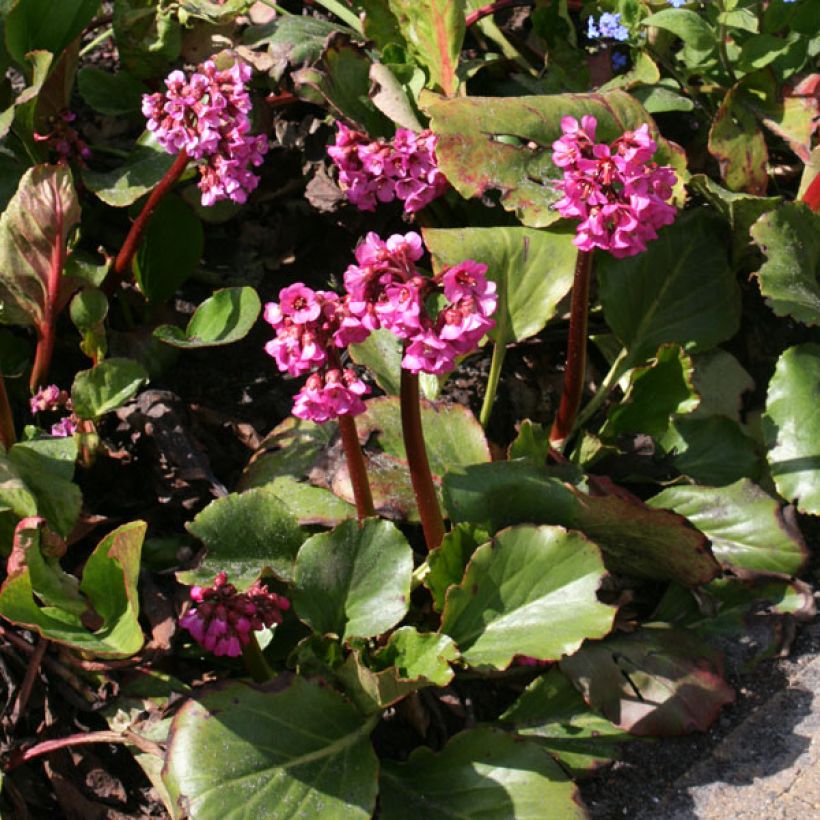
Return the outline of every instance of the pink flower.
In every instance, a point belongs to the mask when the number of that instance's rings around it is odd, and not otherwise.
[[[608,251],[618,258],[634,255],[646,249],[646,243],[657,238],[657,230],[675,220],[677,210],[666,201],[671,198],[676,178],[674,170],[668,166],[659,167],[650,161],[658,147],[649,134],[648,125],[644,124],[635,131],[625,133],[609,145],[594,142],[596,122],[592,116],[582,117],[581,126],[573,117],[564,117],[561,122],[563,137],[553,143],[553,161],[563,172],[563,179],[555,183],[555,188],[564,195],[554,206],[563,217],[580,220],[573,243],[582,250],[589,251],[597,247]]]
[[[233,585],[227,582],[227,574],[221,571],[216,577],[211,587],[192,587],[190,594],[193,604],[180,619],[180,626],[188,630],[194,639],[213,655],[235,657],[241,655],[243,647],[249,643],[251,633],[282,622],[282,612],[289,609],[290,603],[287,598],[270,592],[258,580],[245,592],[239,593]]]
[[[77,423],[73,416],[67,415],[51,426],[51,435],[55,437],[68,437],[73,435],[77,430]]]
[[[61,391],[57,385],[52,384],[41,388],[30,398],[30,408],[33,415],[40,412],[57,410],[70,402],[68,395],[65,391]]]
[[[406,348],[401,364],[403,368],[415,374],[422,372],[439,375],[449,372],[454,369],[457,352],[452,343],[439,337],[435,332],[429,331],[418,334],[412,339]]]
[[[230,69],[219,71],[210,59],[188,78],[179,70],[171,72],[165,82],[167,91],[143,96],[142,107],[148,129],[154,132],[160,145],[171,154],[185,150],[191,158],[200,162],[200,187],[202,203],[208,207],[224,198],[243,204],[258,184],[259,178],[249,169],[260,165],[269,146],[265,135],[251,135],[250,113],[252,105],[246,86],[252,74],[249,66],[237,61]]]
[[[381,139],[370,142],[365,134],[350,129],[338,121],[336,143],[328,148],[328,154],[339,169],[339,181],[349,200],[361,210],[373,211],[380,202],[385,203],[397,198],[403,201],[406,214],[416,212],[444,193],[449,185],[438,167],[435,155],[437,138],[430,130],[417,134],[407,129],[399,128],[391,142]]]
[[[348,369],[344,371],[333,369],[323,375],[317,372],[310,375],[294,400],[293,415],[320,424],[337,418],[342,415],[358,415],[364,412],[366,408],[361,396],[369,392],[369,388],[361,381],[353,370]]]
[[[52,130],[46,134],[33,133],[34,142],[45,142],[50,150],[58,154],[62,161],[76,159],[82,167],[87,167],[84,161],[91,157],[91,150],[76,130],[71,124],[76,120],[76,114],[68,110],[64,110],[48,119]]]

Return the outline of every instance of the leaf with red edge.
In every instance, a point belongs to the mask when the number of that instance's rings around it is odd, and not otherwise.
[[[70,169],[67,165],[37,165],[22,176],[18,189],[0,218],[0,323],[45,327],[66,304],[75,286],[73,280],[61,275],[68,235],[80,221],[80,209]],[[56,265],[56,273],[51,270]]]
[[[421,103],[431,118],[431,127],[439,138],[436,153],[440,167],[453,187],[465,198],[479,197],[490,191],[499,190],[501,204],[507,211],[513,211],[527,227],[545,227],[561,218],[552,206],[562,196],[552,188],[552,181],[561,177],[561,170],[552,163],[552,143],[561,136],[561,117],[591,115],[597,118],[597,140],[607,142],[646,123],[659,146],[654,159],[661,165],[672,164],[681,180],[675,193],[681,193],[686,174],[686,159],[681,148],[661,137],[652,118],[635,98],[623,91],[616,90],[606,93],[544,95],[503,98],[463,97],[448,100],[428,95],[422,95]]]
[[[561,661],[561,669],[580,690],[591,707],[601,712],[608,720],[636,736],[666,736],[706,730],[716,718],[721,708],[734,701],[734,692],[724,678],[720,656],[699,639],[685,631],[657,624],[645,626],[633,633],[588,643],[577,653]]]
[[[388,4],[398,23],[399,28],[416,60],[426,68],[429,74],[431,87],[442,92],[448,97],[453,97],[457,91],[459,83],[457,72],[458,61],[466,29],[465,18],[465,0],[429,0],[422,2],[415,0],[389,0]]]

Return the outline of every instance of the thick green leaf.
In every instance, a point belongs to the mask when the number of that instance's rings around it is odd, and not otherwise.
[[[165,75],[170,63],[179,56],[181,45],[181,29],[173,8],[168,4],[151,0],[113,0],[113,30],[119,56],[124,68],[137,79],[149,79]]]
[[[76,374],[71,393],[74,413],[81,419],[96,419],[120,407],[135,395],[142,384],[148,380],[148,374],[142,365],[132,359],[113,358],[105,360],[91,369]]]
[[[563,116],[595,115],[598,122],[598,140],[609,141],[645,123],[649,124],[650,132],[660,146],[655,159],[661,164],[671,164],[681,173],[685,170],[685,163],[681,149],[661,138],[652,119],[638,101],[624,91],[616,90],[608,93],[571,94],[498,98],[464,97],[447,100],[428,96],[422,100],[431,120],[431,126],[439,138],[436,152],[440,167],[452,185],[466,198],[479,197],[490,191],[500,191],[502,207],[515,212],[524,225],[543,228],[561,218],[552,206],[562,196],[554,190],[551,181],[561,177],[561,171],[551,162],[551,143],[561,136],[560,121]]]
[[[180,197],[166,194],[157,208],[149,224],[133,262],[134,274],[141,290],[150,302],[160,303],[170,300],[182,284],[197,269],[204,246],[204,232],[200,221],[190,207]],[[216,301],[218,310],[225,306],[224,301],[220,299]],[[228,309],[233,310],[229,297]],[[207,327],[209,323],[206,319],[202,327]]]
[[[457,659],[459,654],[452,640],[448,636],[429,633],[420,633],[413,627],[407,626],[395,631],[384,648],[377,653],[369,666],[364,663],[359,652],[355,651],[350,654],[343,665],[336,671],[336,676],[344,686],[349,696],[365,714],[377,713],[413,692],[430,685],[445,686],[451,681],[454,675],[449,662]]]
[[[232,22],[239,16],[245,13],[254,4],[255,0],[180,0],[179,7],[179,14],[180,22],[184,25],[188,24],[189,19],[203,20],[213,25],[226,25]]]
[[[744,394],[754,389],[755,383],[751,376],[731,354],[719,348],[693,356],[694,370],[693,381],[700,402],[689,418],[703,418],[714,415],[723,415],[736,422],[740,422],[740,414]]]
[[[294,600],[295,613],[319,634],[334,634],[343,639],[373,637],[386,631],[401,620],[408,608],[413,564],[411,548],[400,531],[387,521],[368,519],[361,526],[354,520],[343,522],[332,531],[313,536],[302,545],[296,558]]]
[[[113,73],[91,66],[85,66],[78,72],[77,79],[79,91],[86,103],[97,112],[112,116],[123,116],[140,112],[142,96],[149,90],[140,82],[125,71]]]
[[[77,453],[77,442],[73,437],[50,439],[39,439],[17,442],[6,455],[13,477],[18,476],[36,500],[36,512],[48,521],[51,527],[66,539],[78,520],[82,505],[82,495],[79,487],[72,481]],[[13,494],[9,500],[17,499],[17,504],[12,504],[12,509],[20,510],[27,506],[25,496],[19,496],[20,489],[13,479],[9,489]],[[0,499],[9,498],[4,491],[0,493]]]
[[[464,659],[469,665],[505,669],[517,654],[544,660],[555,660],[578,649],[585,639],[601,637],[611,631],[616,609],[598,602],[596,593],[606,572],[598,547],[579,533],[571,533],[560,527],[519,526],[505,530],[473,553],[461,584],[450,589],[446,597],[441,629],[456,641]]]
[[[672,463],[678,471],[699,483],[715,487],[728,485],[742,478],[756,478],[760,475],[761,459],[756,442],[744,433],[738,423],[724,416],[716,415],[705,418],[677,418],[660,441],[661,446],[672,455]]]
[[[708,139],[709,152],[716,158],[720,166],[722,178],[730,189],[764,197],[768,186],[768,151],[765,140],[754,115],[744,103],[744,91],[737,86],[727,93],[712,123]]]
[[[795,346],[785,351],[778,361],[775,373],[769,385],[764,423],[764,434],[769,451],[767,455],[770,470],[779,493],[789,501],[795,500],[799,511],[820,516],[820,415],[817,411],[820,400],[820,345],[811,343]]]
[[[534,744],[516,739],[507,733],[489,728],[480,728],[456,734],[439,754],[424,747],[416,748],[405,764],[383,760],[380,782],[381,817],[385,820],[417,820],[421,818],[499,818],[515,818],[519,820],[579,820],[586,816],[576,787],[547,753]]]
[[[799,575],[808,557],[808,550],[800,532],[792,518],[785,515],[778,502],[749,480],[743,479],[733,484],[719,489],[700,486],[678,486],[668,488],[652,498],[648,503],[655,508],[671,509],[687,518],[710,539],[715,556],[725,568],[764,573],[780,573],[791,576]]]
[[[670,415],[691,413],[698,405],[699,399],[692,382],[693,366],[691,358],[676,344],[666,344],[659,348],[655,358],[647,366],[633,370],[630,375],[630,384],[622,402],[612,409],[601,432],[602,439],[612,439],[626,433],[645,433],[654,437],[662,436],[668,428]]]
[[[533,681],[522,694],[499,718],[502,723],[511,724],[516,734],[535,739],[565,766],[579,774],[606,764],[618,756],[620,743],[630,739],[629,735],[595,712],[591,711],[578,692],[556,667]]]
[[[346,519],[355,517],[356,511],[355,506],[341,499],[328,490],[296,479],[290,475],[276,477],[271,481],[256,486],[268,486],[285,506],[291,515],[297,519],[300,525],[317,525],[332,527]],[[243,489],[253,485],[245,483]]]
[[[503,527],[523,523],[552,524],[583,531],[603,550],[607,566],[613,571],[644,578],[675,580],[691,586],[707,583],[717,574],[719,567],[709,551],[706,539],[680,516],[664,511],[655,510],[617,496],[588,496],[568,486],[559,478],[540,468],[524,462],[494,462],[446,474],[444,485],[444,498],[447,511],[454,522],[469,522],[495,532]]]
[[[647,85],[636,88],[631,91],[632,95],[636,97],[650,114],[678,111],[686,112],[694,109],[694,104],[691,98],[681,95],[671,88],[661,85]]]
[[[461,582],[469,560],[479,545],[489,540],[488,534],[468,524],[458,524],[445,534],[441,545],[430,551],[428,558],[429,572],[424,579],[424,585],[430,590],[436,611],[441,611],[444,607],[446,594],[450,587]]]
[[[88,169],[83,172],[83,180],[87,187],[105,203],[114,207],[125,207],[131,205],[156,186],[173,164],[175,156],[155,147],[137,146],[125,162],[106,172],[93,171]]]
[[[336,117],[352,123],[372,137],[391,136],[394,130],[391,121],[375,107],[369,97],[370,85],[370,69],[372,62],[363,49],[352,42],[343,33],[330,36],[322,56],[315,66],[292,72],[291,77],[298,92],[313,102],[324,102]]]
[[[715,33],[706,21],[694,10],[683,8],[679,9],[663,9],[657,13],[644,18],[641,22],[642,25],[660,28],[673,33],[689,46],[697,51],[709,51],[717,46],[717,41]]]
[[[424,241],[433,258],[434,269],[438,272],[446,266],[455,265],[468,258],[488,265],[487,277],[497,284],[498,307],[494,316],[496,328],[488,334],[496,343],[505,345],[528,338],[538,333],[554,315],[558,304],[572,287],[577,250],[572,241],[574,230],[548,231],[520,228],[424,229]]]
[[[138,620],[139,604],[137,589],[141,547],[146,528],[145,522],[137,521],[122,526],[105,537],[86,561],[79,589],[88,599],[101,620],[101,626],[92,633],[85,627],[78,616],[63,609],[56,610],[40,607],[35,598],[29,567],[25,565],[10,573],[0,590],[0,614],[14,623],[33,630],[50,640],[87,652],[95,656],[110,658],[129,657],[140,649],[144,640]]]
[[[726,256],[724,234],[720,224],[700,209],[680,216],[676,223],[662,230],[658,239],[649,245],[647,251],[634,257],[618,260],[606,254],[597,257],[599,293],[607,322],[629,352],[623,370],[644,363],[663,343],[676,342],[688,352],[706,350],[731,337],[738,329],[740,317],[740,292]]]
[[[281,679],[265,689],[238,682],[228,683],[184,704],[173,721],[163,778],[175,805],[184,805],[186,814],[195,820],[222,820],[254,810],[259,817],[320,817],[329,820],[365,820],[373,814],[377,791],[378,761],[368,739],[376,718],[367,721],[335,692],[296,677],[283,689]]]
[[[716,717],[720,709],[734,700],[734,692],[723,678],[722,665],[716,653],[690,633],[663,625],[646,625],[630,634],[613,636],[599,642],[588,643],[576,654],[561,661],[561,669],[580,689],[589,704],[618,726],[634,735],[647,736],[666,736],[706,730]]]
[[[808,325],[820,325],[820,215],[811,211],[806,205],[799,203],[785,203],[776,210],[761,216],[751,229],[751,236],[767,258],[757,275],[761,290],[769,305],[777,316],[790,316]]]
[[[177,574],[180,581],[190,584],[210,582],[219,571],[226,571],[231,582],[240,590],[249,586],[263,574],[273,574],[285,581],[293,580],[295,557],[304,539],[304,532],[271,487],[261,487],[241,493],[232,493],[211,503],[186,525],[187,530],[206,545],[207,554],[197,569]]]
[[[57,56],[80,34],[96,13],[100,4],[99,0],[61,0],[56,4],[51,0],[19,0],[8,14],[5,21],[5,40],[8,51],[18,64],[25,65],[25,56],[28,52],[39,49],[46,50]]]
[[[47,314],[56,315],[68,301],[75,283],[67,277],[61,276],[55,298],[48,287],[53,258],[56,248],[64,251],[68,237],[80,220],[80,209],[69,165],[37,165],[23,175],[16,193],[0,218],[0,323],[45,327]]]
[[[261,302],[255,290],[251,286],[221,289],[217,291],[197,307],[185,331],[173,325],[161,325],[154,330],[154,336],[172,346],[180,348],[200,348],[226,345],[240,340],[246,336],[257,320],[261,309]]]
[[[427,0],[421,3],[416,0],[388,0],[388,6],[396,18],[400,30],[415,60],[427,70],[432,88],[450,97],[455,96],[459,85],[457,72],[458,62],[466,29],[465,22],[465,0]]]

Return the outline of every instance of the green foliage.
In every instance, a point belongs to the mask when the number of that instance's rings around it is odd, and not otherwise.
[[[144,367],[137,362],[129,359],[112,358],[104,361],[89,370],[81,371],[76,375],[72,389],[72,403],[75,414],[82,419],[96,419],[120,407],[133,397],[141,385],[148,380],[148,375]]]

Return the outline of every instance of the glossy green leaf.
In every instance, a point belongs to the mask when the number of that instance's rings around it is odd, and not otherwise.
[[[181,198],[167,194],[159,204],[149,224],[133,262],[134,275],[141,290],[150,302],[165,302],[171,299],[178,289],[194,272],[198,266],[204,246],[204,232],[200,221],[189,206]],[[216,299],[217,316],[225,306],[223,299]],[[208,327],[209,323],[207,315],[202,322],[202,327]],[[228,311],[236,309],[229,303]]]
[[[421,818],[515,818],[519,820],[579,820],[586,816],[576,787],[549,755],[535,744],[519,740],[504,732],[489,728],[480,728],[456,734],[438,754],[423,746],[414,750],[405,764],[383,760],[380,782],[381,817],[385,820],[417,820]]]
[[[113,0],[113,30],[118,53],[123,67],[137,79],[150,79],[167,74],[170,63],[178,58],[181,47],[181,28],[173,8],[153,0]]]
[[[81,419],[96,419],[120,407],[135,395],[142,384],[148,380],[148,374],[142,365],[132,359],[112,358],[105,360],[91,369],[78,372],[75,377],[71,392],[74,413]]]
[[[81,332],[92,329],[103,322],[108,312],[108,300],[104,293],[98,288],[85,288],[74,296],[70,304],[69,312],[72,322]]]
[[[689,413],[698,406],[699,398],[692,383],[693,367],[691,358],[676,344],[667,344],[660,347],[654,359],[647,366],[633,370],[630,375],[630,383],[623,400],[610,411],[606,422],[601,431],[602,438],[611,439],[627,433],[643,433],[657,438],[665,433],[672,415]]]
[[[454,522],[469,522],[495,532],[503,527],[525,523],[558,525],[583,532],[602,548],[608,569],[631,576],[661,580],[676,580],[690,586],[706,583],[718,573],[719,567],[709,550],[707,540],[682,517],[668,511],[652,510],[636,501],[614,496],[589,496],[569,486],[546,470],[523,462],[494,462],[448,473],[445,477],[443,494],[447,511]]]
[[[687,352],[706,350],[731,337],[737,330],[740,318],[740,291],[727,259],[722,226],[701,209],[680,216],[674,224],[662,229],[658,239],[650,243],[645,253],[619,260],[605,254],[598,256],[596,269],[599,285],[599,293],[607,322],[628,351],[624,369],[641,364],[654,354],[660,345],[671,342],[679,343]]]
[[[572,243],[575,230],[549,231],[519,228],[424,229],[424,241],[433,258],[434,269],[438,272],[446,266],[455,265],[467,258],[488,265],[487,277],[497,285],[498,305],[495,315],[496,327],[488,334],[496,343],[504,345],[536,335],[554,315],[558,304],[571,289],[578,250]]]
[[[648,502],[652,507],[670,509],[684,516],[710,539],[715,557],[724,567],[762,573],[780,573],[791,576],[799,575],[808,557],[807,547],[793,518],[786,515],[778,502],[749,480],[743,479],[735,483],[718,489],[709,487],[684,485],[667,488]]]
[[[698,51],[709,51],[717,46],[717,41],[715,33],[703,17],[694,10],[685,8],[677,9],[666,8],[641,20],[642,25],[664,29],[674,34],[682,40],[689,46]]]
[[[19,476],[25,488],[36,500],[36,512],[47,520],[52,528],[66,539],[79,518],[82,505],[82,495],[80,489],[73,481],[77,449],[77,442],[73,436],[62,438],[45,438],[19,442],[10,448],[5,457],[12,472],[12,477]],[[10,489],[18,502],[11,505],[13,509],[22,510],[28,503],[26,497],[17,495],[21,490],[13,479]],[[8,496],[2,491],[0,499]]]
[[[779,358],[774,375],[769,385],[764,423],[764,434],[768,450],[767,457],[771,474],[779,493],[789,501],[796,501],[798,511],[820,516],[820,415],[817,411],[820,394],[820,345],[809,343],[789,348]]]
[[[203,543],[207,550],[205,558],[195,570],[178,573],[178,579],[187,584],[209,583],[219,571],[226,571],[231,582],[240,590],[248,587],[263,574],[273,574],[285,581],[293,580],[295,557],[306,535],[271,487],[261,487],[240,493],[232,493],[211,503],[186,525],[186,529]]]
[[[269,487],[285,506],[291,515],[297,519],[300,525],[317,525],[332,527],[346,519],[355,517],[356,511],[355,506],[341,499],[328,490],[303,481],[299,481],[291,476],[278,476],[271,481],[259,486]]]
[[[636,88],[631,91],[632,95],[636,97],[650,114],[678,111],[685,112],[693,110],[695,106],[692,99],[679,93],[674,90],[663,85],[647,85]]]
[[[606,764],[618,757],[620,744],[631,738],[628,734],[589,708],[579,693],[556,667],[533,681],[520,696],[501,716],[499,720],[514,729],[516,734],[535,740],[566,767],[579,774]]]
[[[696,409],[689,414],[689,418],[703,418],[713,415],[723,415],[736,422],[740,422],[740,414],[744,394],[754,389],[755,383],[751,376],[732,354],[718,348],[693,357],[694,370],[693,379],[695,389],[700,401]]]
[[[411,548],[400,531],[387,521],[368,519],[361,526],[355,521],[343,522],[331,531],[310,537],[301,547],[296,560],[293,602],[296,614],[320,634],[334,634],[343,639],[373,637],[386,631],[399,622],[408,609],[413,564]]]
[[[78,616],[61,609],[57,611],[39,606],[35,598],[29,568],[23,565],[18,571],[10,573],[0,589],[0,614],[14,623],[33,630],[50,640],[105,658],[129,657],[140,649],[144,640],[138,619],[139,605],[137,590],[141,547],[146,528],[145,522],[137,521],[122,526],[112,532],[100,542],[85,564],[79,590],[88,599],[101,620],[101,626],[93,632],[85,627]]]
[[[602,637],[611,630],[616,609],[598,602],[596,593],[606,572],[598,547],[579,533],[571,533],[560,527],[519,526],[505,530],[473,553],[462,582],[448,591],[440,628],[456,641],[466,663],[475,666],[505,669],[517,654],[544,660],[555,660],[576,650],[586,638]]]
[[[91,66],[85,66],[78,72],[77,81],[80,94],[88,105],[97,112],[111,116],[122,116],[140,113],[143,94],[149,93],[147,87],[128,73],[124,71],[113,73]]]
[[[724,679],[719,655],[691,633],[663,625],[646,625],[631,633],[612,636],[602,641],[588,643],[576,654],[561,661],[561,669],[580,690],[589,704],[618,726],[634,735],[647,736],[666,736],[706,730],[714,720],[721,708],[734,701],[734,692]]]
[[[761,460],[756,443],[740,429],[739,424],[724,416],[715,415],[704,418],[678,418],[670,426],[660,443],[665,450],[672,455],[672,464],[678,471],[699,483],[716,487],[728,485],[744,477],[755,478],[760,474]]]
[[[55,299],[48,286],[53,254],[57,248],[65,249],[68,237],[80,220],[80,208],[70,169],[67,165],[37,165],[26,172],[21,179],[17,191],[0,217],[0,324],[34,325],[39,328],[45,325],[47,311],[56,315],[68,301],[75,283],[67,277],[61,277]]]
[[[785,203],[776,210],[761,216],[751,229],[752,237],[767,259],[757,274],[762,294],[776,315],[792,317],[808,325],[820,325],[820,216],[801,203]]]
[[[682,173],[686,167],[681,150],[661,138],[652,119],[638,101],[624,91],[616,90],[608,93],[566,94],[501,98],[463,97],[447,100],[429,96],[422,99],[423,106],[431,118],[431,127],[439,138],[436,152],[439,165],[449,181],[466,198],[479,197],[491,191],[500,191],[500,203],[506,210],[513,211],[524,224],[531,227],[545,227],[561,218],[552,206],[561,196],[552,186],[552,180],[560,178],[562,172],[551,162],[551,143],[561,136],[560,121],[563,116],[594,115],[598,120],[597,136],[600,141],[609,141],[645,123],[649,124],[650,132],[660,145],[655,159],[661,164],[671,164]]]
[[[9,12],[5,21],[5,42],[11,56],[21,65],[25,65],[25,55],[30,51],[41,49],[59,55],[93,18],[100,4],[98,0],[61,0],[56,4],[50,0],[19,0]]]
[[[446,593],[453,586],[461,582],[469,560],[479,545],[490,539],[487,533],[468,524],[463,523],[456,525],[446,533],[440,546],[430,551],[428,556],[429,572],[424,579],[424,584],[431,593],[436,611],[440,611],[444,608]]]
[[[105,203],[114,207],[125,207],[131,205],[155,187],[167,172],[175,160],[175,156],[155,147],[137,146],[125,161],[109,171],[102,172],[86,169],[83,173],[83,180],[87,187]]]
[[[465,0],[430,0],[420,3],[415,0],[388,0],[388,6],[395,16],[400,30],[415,60],[427,70],[432,88],[452,97],[456,94],[459,84],[457,72],[458,62],[466,29],[465,22]]]
[[[374,810],[377,790],[378,761],[368,739],[376,719],[365,719],[336,692],[296,677],[289,682],[278,680],[266,689],[232,681],[187,702],[174,717],[163,778],[175,805],[185,805],[187,815],[198,820],[220,820],[256,806],[260,816],[321,817],[330,820],[367,820]]]
[[[246,12],[254,4],[255,0],[180,0],[179,5],[180,22],[184,25],[188,24],[190,19],[205,21],[213,25],[227,25]]]
[[[261,309],[261,303],[255,289],[246,286],[222,289],[217,291],[198,306],[184,331],[173,325],[161,325],[154,330],[154,336],[172,346],[185,349],[211,347],[225,345],[238,341],[246,336],[257,320]]]
[[[550,446],[549,437],[549,429],[541,424],[533,422],[529,419],[525,419],[518,425],[518,434],[510,445],[508,452],[508,460],[525,460],[536,466],[546,465]]]

